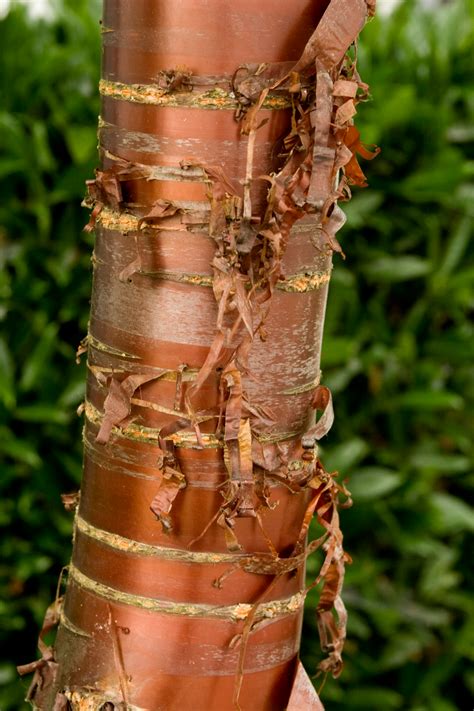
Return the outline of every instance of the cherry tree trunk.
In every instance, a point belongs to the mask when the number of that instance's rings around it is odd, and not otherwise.
[[[103,51],[99,129],[100,168],[88,185],[89,229],[95,229],[94,274],[89,334],[80,350],[87,351],[88,375],[84,432],[84,475],[76,511],[74,545],[65,598],[55,601],[46,618],[44,632],[60,623],[53,649],[40,637],[41,659],[27,667],[36,671],[29,698],[37,709],[245,710],[322,709],[298,658],[305,588],[305,559],[311,551],[323,546],[322,591],[317,613],[325,659],[320,670],[339,674],[346,616],[340,595],[345,557],[337,514],[338,496],[346,493],[317,459],[317,442],[332,425],[331,393],[320,382],[320,350],[333,251],[341,251],[335,235],[344,220],[337,202],[350,196],[349,184],[364,182],[355,154],[366,152],[353,125],[354,104],[365,90],[348,50],[373,7],[364,0],[239,0],[105,0],[102,25]],[[314,515],[320,539],[308,545],[307,530]]]

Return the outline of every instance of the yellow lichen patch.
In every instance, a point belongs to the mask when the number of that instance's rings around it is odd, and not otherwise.
[[[119,82],[113,82],[106,80],[101,80],[99,84],[99,91],[101,95],[112,99],[159,106],[208,109],[206,110],[236,110],[240,107],[233,91],[216,87],[203,92],[173,92],[153,84],[127,84]],[[291,107],[291,101],[289,97],[276,94],[269,94],[263,103],[262,108],[274,110],[285,109]]]
[[[223,442],[213,434],[201,433],[202,443],[200,447],[194,432],[180,432],[168,436],[166,439],[172,441],[176,447],[205,449],[208,448],[223,448]]]
[[[97,220],[97,224],[107,229],[126,233],[135,231],[139,229],[138,223],[140,218],[134,215],[124,212],[118,212],[114,211],[109,208],[104,207],[100,213]]]
[[[104,692],[94,692],[87,690],[66,690],[64,694],[72,706],[73,711],[96,711],[102,707],[108,700],[107,696],[104,695]]]
[[[145,276],[149,276],[149,277],[193,285],[207,287],[212,287],[213,283],[213,277],[209,275],[185,273],[180,273],[162,270],[159,270],[151,272],[141,270],[139,273]]]
[[[239,603],[241,604],[236,605],[234,611],[234,618],[238,620],[245,620],[249,614],[252,608],[252,605],[244,603]]]
[[[206,275],[190,274],[185,274],[181,276],[183,276],[183,280],[187,283],[202,286],[212,286],[213,281],[212,277]]]
[[[143,230],[159,232],[190,232],[192,225],[176,223],[169,225],[165,222],[154,224],[140,224],[141,217],[127,212],[120,212],[104,207],[97,217],[96,224],[104,229],[112,231],[116,231],[126,234]],[[203,214],[203,224],[207,224],[209,209],[205,203],[181,203],[175,202],[176,206],[181,209],[182,213],[193,212],[198,208]]]
[[[118,698],[115,691],[103,690],[98,691],[85,688],[79,689],[66,689],[62,692],[69,702],[71,711],[100,711],[108,701],[115,708],[116,706],[122,708],[122,698]],[[140,707],[127,703],[126,707],[128,711],[147,711]]]
[[[277,288],[283,291],[291,293],[306,293],[306,292],[318,289],[324,285],[329,283],[331,275],[331,271],[324,272],[315,272],[317,273],[308,272],[292,275],[288,277],[283,281],[278,282]]]

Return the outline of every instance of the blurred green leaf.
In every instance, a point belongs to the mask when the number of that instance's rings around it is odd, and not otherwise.
[[[0,398],[6,408],[11,409],[15,406],[16,400],[14,376],[14,367],[12,358],[7,345],[4,339],[0,337]]]
[[[364,269],[369,279],[371,279],[382,282],[394,282],[410,280],[424,276],[430,272],[431,266],[427,260],[416,256],[408,256],[392,257],[386,256],[375,259],[366,265]]]
[[[45,328],[32,352],[26,359],[19,385],[21,390],[28,391],[33,387],[38,385],[41,380],[48,377],[49,363],[53,352],[56,346],[58,327],[56,323],[50,323]]]
[[[357,689],[350,689],[346,692],[344,701],[349,707],[367,709],[397,709],[403,707],[403,697],[395,691],[380,687],[362,687]]]
[[[324,341],[322,359],[326,368],[336,365],[344,364],[351,358],[354,353],[355,345],[353,339],[335,338],[331,338],[329,335]]]
[[[65,132],[65,137],[69,151],[75,163],[81,164],[95,157],[96,152],[97,140],[96,132],[93,126],[87,125],[88,126],[71,125],[66,127]]]
[[[395,471],[378,467],[367,467],[357,470],[352,474],[349,487],[353,498],[356,502],[361,501],[366,501],[379,498],[385,496],[397,488],[402,482],[401,476]]]
[[[352,468],[360,461],[364,458],[369,449],[367,443],[358,438],[354,438],[332,448],[330,452],[326,453],[324,459],[326,467],[331,471],[336,470],[345,473]]]
[[[447,475],[451,475],[469,471],[472,464],[469,458],[464,456],[451,454],[444,454],[437,452],[428,452],[420,451],[413,454],[410,458],[410,464],[417,469],[425,469],[437,471]]]
[[[469,242],[469,240],[472,235],[472,220],[466,216],[459,223],[449,239],[439,270],[439,274],[450,275],[460,262]]]
[[[406,408],[429,411],[435,411],[447,409],[453,409],[458,410],[463,407],[463,398],[456,393],[444,391],[422,390],[412,390],[395,398],[394,405]]]
[[[70,418],[70,415],[56,408],[53,404],[49,405],[36,404],[34,405],[29,405],[18,408],[15,412],[16,418],[24,422],[38,423],[42,423],[46,424],[51,423],[65,425]]]
[[[463,178],[462,168],[463,164],[461,153],[454,149],[447,148],[437,156],[437,163],[428,164],[405,179],[400,188],[400,192],[413,200],[428,202],[434,199],[447,200],[452,198],[452,193],[461,182]]]
[[[14,439],[12,434],[11,439],[0,438],[0,452],[12,458],[13,459],[35,468],[39,467],[41,463],[41,459],[31,443],[25,440]]]
[[[382,669],[392,669],[403,665],[410,661],[418,661],[421,655],[423,644],[421,640],[415,634],[399,633],[388,644],[380,661]]]
[[[431,494],[430,503],[435,518],[434,523],[435,528],[443,533],[453,533],[465,530],[474,531],[474,510],[464,502],[456,497],[444,492],[439,492]]]

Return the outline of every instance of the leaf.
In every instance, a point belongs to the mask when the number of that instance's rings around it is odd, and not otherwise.
[[[464,402],[462,397],[456,393],[450,392],[443,390],[438,391],[430,390],[412,390],[394,399],[394,406],[402,407],[422,411],[436,411],[448,409],[458,410],[462,409]]]
[[[14,377],[14,367],[13,360],[7,345],[4,339],[0,337],[0,399],[7,409],[11,409],[15,406],[16,400]]]
[[[48,172],[54,170],[56,163],[50,148],[47,130],[47,124],[40,121],[33,121],[31,125],[32,140],[35,159],[41,171]]]
[[[409,460],[410,465],[418,469],[424,470],[424,469],[437,472],[441,472],[445,475],[451,475],[470,471],[471,465],[470,459],[466,456],[451,454],[444,454],[439,452],[429,451],[420,451],[414,453]]]
[[[434,165],[432,160],[419,170],[413,173],[402,182],[399,189],[400,193],[413,201],[427,202],[435,200],[446,201],[452,200],[452,195],[463,179],[462,168],[463,162],[461,152],[453,148],[448,148],[439,154]]]
[[[370,191],[362,192],[354,196],[344,207],[344,211],[347,216],[348,223],[352,229],[357,229],[367,225],[371,215],[376,212],[381,205],[384,197],[382,193],[371,190]]]
[[[75,382],[71,378],[66,387],[58,399],[58,404],[65,409],[76,406],[83,400],[85,392],[85,384],[84,379],[82,376],[79,381]]]
[[[380,257],[370,262],[364,267],[364,271],[369,279],[373,281],[384,282],[396,282],[409,280],[419,278],[428,274],[431,270],[431,264],[428,260],[414,255],[410,256],[393,257],[389,256]]]
[[[31,443],[24,439],[14,439],[12,433],[12,439],[5,439],[4,435],[0,440],[0,450],[4,455],[8,456],[17,461],[24,463],[31,467],[36,468],[40,467],[41,463],[41,459],[34,447]]]
[[[393,491],[401,485],[402,481],[402,477],[399,473],[392,470],[379,467],[368,467],[356,470],[351,476],[349,487],[354,501],[370,501],[385,496]]]
[[[344,474],[356,464],[363,459],[369,450],[367,443],[361,439],[357,438],[353,438],[324,452],[324,460],[325,468],[329,471],[337,470]]]
[[[79,164],[84,163],[94,156],[96,152],[97,137],[94,128],[88,125],[69,125],[65,131],[65,136],[68,149],[71,156],[74,162]]]
[[[466,249],[472,234],[472,220],[465,216],[459,223],[449,239],[446,249],[443,254],[441,264],[438,272],[443,275],[450,275],[459,264]]]
[[[421,640],[415,634],[401,633],[395,636],[388,644],[380,661],[381,668],[385,670],[392,669],[402,666],[409,661],[418,661],[421,655],[423,644]]]
[[[376,709],[376,711],[402,708],[403,702],[403,697],[398,692],[382,687],[368,687],[360,686],[358,689],[351,688],[345,691],[344,700],[345,708]]]
[[[326,335],[323,341],[323,349],[321,358],[323,367],[325,368],[346,363],[355,353],[357,346],[353,339],[341,337],[336,338]]]
[[[430,507],[434,516],[434,528],[438,531],[442,533],[452,534],[461,531],[474,531],[474,509],[460,499],[450,494],[443,492],[432,493],[430,500]]]
[[[37,387],[41,380],[45,378],[52,354],[56,346],[56,342],[58,330],[58,325],[55,323],[49,323],[44,329],[36,345],[26,359],[19,385],[20,389],[25,392]]]
[[[64,425],[69,422],[71,415],[58,409],[52,404],[35,404],[17,408],[14,414],[18,420],[26,422],[32,422],[48,424],[55,424]]]

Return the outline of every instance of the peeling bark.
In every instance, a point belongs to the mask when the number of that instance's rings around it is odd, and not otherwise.
[[[319,358],[332,251],[342,251],[335,234],[345,221],[338,203],[350,198],[350,186],[366,184],[356,154],[371,159],[375,154],[364,147],[353,124],[357,101],[367,93],[350,50],[375,2],[336,0],[226,4],[207,2],[207,14],[194,2],[104,0],[102,110],[99,126],[101,166],[87,186],[91,219],[86,229],[96,231],[90,332],[77,353],[87,352],[88,378],[84,434],[84,475],[80,498],[67,494],[65,504],[76,511],[74,547],[65,600],[58,599],[46,619],[44,633],[59,623],[54,649],[40,640],[41,659],[19,670],[36,674],[28,698],[37,709],[220,709],[323,709],[298,658],[307,556],[322,547],[325,559],[314,585],[323,582],[317,613],[324,658],[318,669],[336,676],[341,672],[346,615],[341,595],[345,561],[338,512],[341,497],[350,503],[349,494],[325,469],[317,457],[317,441],[327,434],[333,420],[331,393],[320,382]],[[321,537],[307,544],[307,531],[315,516]]]

